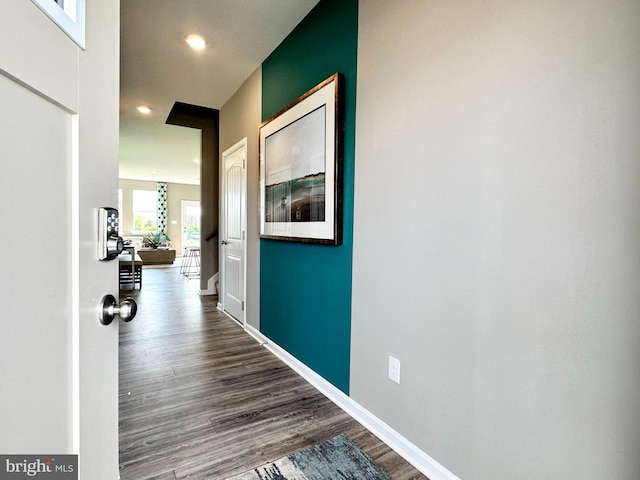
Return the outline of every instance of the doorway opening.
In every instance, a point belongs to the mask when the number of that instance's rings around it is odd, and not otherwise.
[[[181,217],[182,245],[183,249],[189,247],[200,247],[201,232],[200,228],[201,210],[201,206],[199,201],[182,200],[181,205]]]
[[[247,137],[222,153],[222,171],[221,186],[222,216],[220,224],[221,251],[220,278],[221,289],[220,300],[220,308],[244,326],[246,321],[245,308],[246,276],[246,230],[247,180],[246,169],[247,147]]]

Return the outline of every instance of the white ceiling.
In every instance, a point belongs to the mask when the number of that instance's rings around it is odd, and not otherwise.
[[[319,0],[121,0],[120,147],[120,178],[195,184],[199,183],[199,165],[192,161],[200,156],[200,130],[164,124],[175,101],[219,109],[316,4]],[[184,36],[196,32],[208,40],[207,48],[201,52],[193,51],[184,41]],[[152,107],[152,113],[146,117],[135,109],[140,103]]]

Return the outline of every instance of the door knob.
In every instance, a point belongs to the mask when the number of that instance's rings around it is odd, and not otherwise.
[[[222,245],[226,245],[229,243],[225,240],[222,240],[221,243]]]
[[[137,312],[137,304],[132,298],[128,297],[126,298],[118,305],[116,300],[113,295],[108,294],[103,297],[99,310],[99,317],[100,323],[106,326],[107,325],[111,324],[115,317],[118,316],[125,322],[131,321],[135,316]]]

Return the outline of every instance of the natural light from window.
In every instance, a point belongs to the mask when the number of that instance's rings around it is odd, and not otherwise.
[[[133,190],[133,233],[157,233],[157,191],[139,190]]]

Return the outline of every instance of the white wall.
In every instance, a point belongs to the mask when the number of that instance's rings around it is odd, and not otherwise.
[[[401,1],[368,0],[360,3],[359,28],[351,389],[352,397],[463,479],[640,479],[640,34],[640,1],[523,2]],[[400,386],[386,379],[388,354],[402,360]]]

